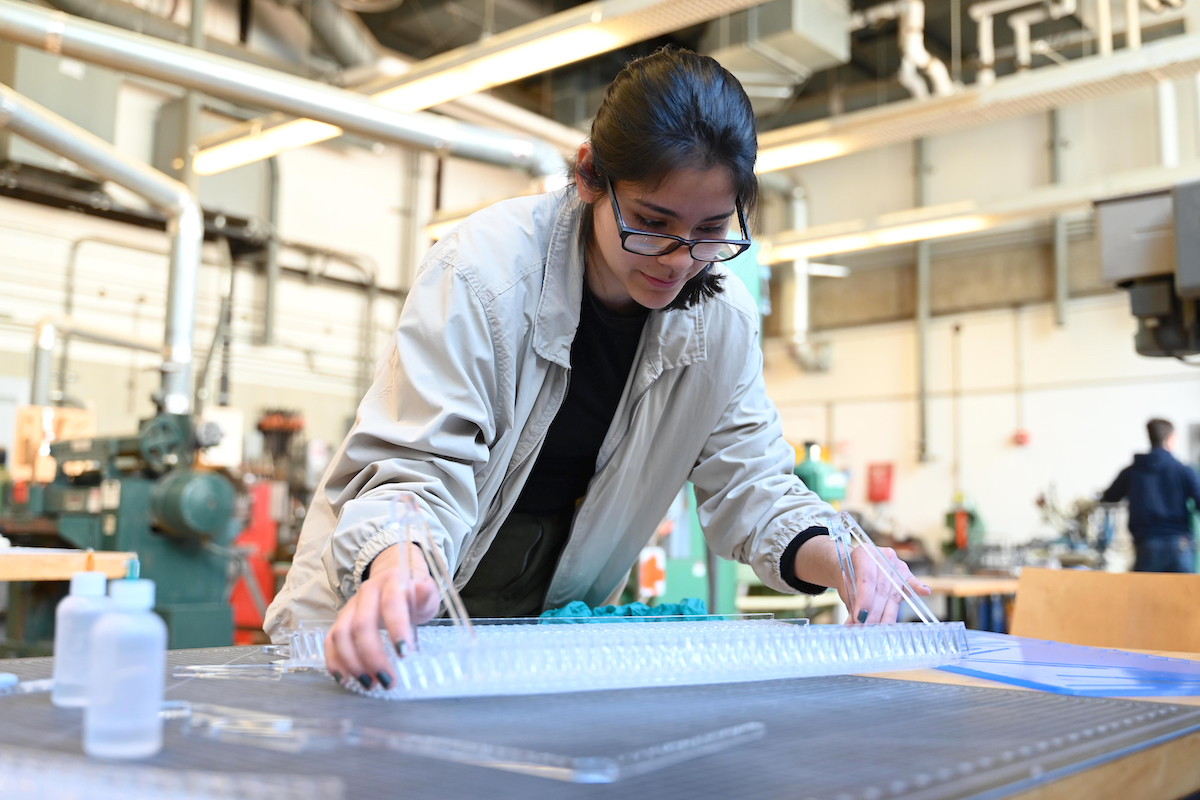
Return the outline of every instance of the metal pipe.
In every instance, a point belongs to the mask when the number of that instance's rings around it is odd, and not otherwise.
[[[343,67],[358,67],[373,64],[381,57],[380,48],[360,17],[345,9],[334,0],[311,0],[309,7],[311,28]]]
[[[199,192],[199,177],[194,168],[194,158],[201,133],[202,98],[198,92],[191,90],[184,95],[182,119],[180,127],[180,145],[179,154],[182,165],[179,177],[189,191],[198,196]],[[190,47],[203,50],[204,46],[203,24],[206,7],[206,0],[191,0],[190,6],[189,35],[188,43]]]
[[[194,196],[180,183],[125,155],[107,142],[19,95],[0,83],[0,126],[144,197],[168,216],[167,231],[171,238],[165,334],[162,350],[162,394],[158,401],[160,408],[170,413],[184,414],[189,410],[196,285],[204,230],[202,212]]]
[[[31,404],[45,406],[51,403],[51,385],[53,354],[56,343],[67,335],[83,340],[118,347],[161,354],[163,348],[159,344],[118,333],[84,326],[64,314],[42,318],[34,327],[34,343],[33,366],[31,377]],[[0,122],[3,120],[3,108],[0,104]]]
[[[1066,216],[1059,214],[1053,219],[1054,297],[1055,320],[1057,327],[1066,327],[1066,308],[1069,297],[1069,274],[1068,229]],[[1063,183],[1063,147],[1060,110],[1055,109],[1050,112],[1049,118],[1050,136],[1051,181],[1055,184]]]
[[[1126,30],[1126,48],[1133,50],[1141,49],[1142,42],[1140,19],[1140,0],[1125,0]]]
[[[265,262],[265,282],[263,316],[263,344],[270,346],[275,344],[277,291],[280,278],[280,266],[279,257],[280,243],[278,230],[279,226],[279,204],[280,176],[277,158],[273,157],[266,160],[268,168],[268,223],[270,227],[270,234],[266,245]]]
[[[385,108],[362,95],[168,42],[158,41],[14,0],[0,0],[0,37],[109,68],[164,81],[242,103],[270,108],[291,116],[314,120],[377,139],[387,140],[498,165],[524,168],[536,177],[563,173],[566,163],[558,151],[543,141],[516,137],[427,114],[402,113]]]
[[[1171,169],[1180,165],[1180,145],[1177,96],[1176,88],[1173,80],[1158,80],[1156,91],[1158,116],[1159,154],[1161,166]]]
[[[164,40],[184,44],[189,43],[189,29],[150,12],[120,0],[50,0],[51,5],[60,10],[76,16]],[[299,65],[246,49],[214,38],[205,37],[205,50],[241,61],[294,74],[309,75],[317,72],[307,65]]]
[[[1096,10],[1098,49],[1099,55],[1104,56],[1112,55],[1113,49],[1113,37],[1111,0],[1095,0],[1097,6]]]
[[[918,462],[925,463],[931,460],[929,441],[928,355],[929,347],[929,326],[931,314],[931,245],[929,241],[919,241],[916,247],[916,328],[917,362],[918,448]],[[924,206],[927,200],[927,157],[925,140],[919,139],[914,142],[914,198],[916,206]]]

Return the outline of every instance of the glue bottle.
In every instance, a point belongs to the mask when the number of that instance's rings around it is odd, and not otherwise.
[[[110,587],[111,607],[94,626],[91,639],[91,667],[89,671],[88,700],[84,720],[83,749],[89,756],[124,759],[144,758],[155,754],[162,749],[162,724],[159,714],[163,700],[166,642],[166,625],[153,611],[155,585],[149,579],[114,580]]]
[[[79,707],[87,704],[87,682],[90,657],[90,636],[94,625],[110,605],[105,595],[106,577],[102,572],[84,571],[73,574],[70,581],[70,594],[59,602],[55,616],[55,629],[52,703],[59,707]]]

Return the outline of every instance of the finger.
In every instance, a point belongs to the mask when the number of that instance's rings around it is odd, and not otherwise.
[[[380,609],[383,623],[399,657],[403,657],[412,650],[415,644],[412,633],[413,622],[412,615],[412,588],[397,573],[393,579],[391,575],[385,581],[381,590]]]
[[[898,617],[900,606],[904,596],[889,586],[885,586],[880,588],[888,590],[884,594],[885,601],[883,607],[881,615],[880,622],[885,623],[893,623],[898,621]]]
[[[353,641],[352,624],[357,604],[357,595],[341,611],[334,625],[330,630],[327,638],[331,643],[339,671],[347,679],[354,679],[365,673]]]
[[[856,565],[858,604],[856,610],[856,620],[861,623],[879,623],[886,597],[881,596],[880,577],[878,569],[870,558],[863,556]]]
[[[368,581],[360,586],[352,627],[352,639],[364,671],[355,675],[364,688],[370,688],[377,679],[384,689],[388,689],[393,685],[395,677],[392,673],[390,660],[385,652],[380,633],[380,591],[376,581]]]
[[[340,685],[343,681],[344,677],[347,673],[344,664],[338,654],[331,629],[326,634],[324,640],[324,648],[326,668],[329,672]]]
[[[906,582],[917,595],[926,596],[932,594],[932,589],[918,578],[915,576],[909,576]]]

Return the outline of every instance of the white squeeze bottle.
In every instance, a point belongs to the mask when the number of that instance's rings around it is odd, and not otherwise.
[[[159,714],[163,699],[167,626],[152,610],[154,602],[154,582],[149,580],[126,579],[113,581],[110,587],[111,607],[93,627],[91,642],[91,665],[88,684],[88,701],[84,718],[83,749],[89,756],[130,759],[148,757],[160,751],[162,746],[162,724]]]
[[[102,572],[87,571],[74,573],[70,581],[70,594],[59,602],[55,616],[54,658],[53,675],[54,683],[51,699],[54,705],[60,707],[78,707],[86,705],[88,673],[90,661],[90,636],[93,626],[109,607],[109,599],[105,596],[106,576]]]

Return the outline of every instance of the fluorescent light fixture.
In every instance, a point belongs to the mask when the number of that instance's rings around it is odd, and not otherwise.
[[[843,143],[834,139],[820,139],[765,149],[760,149],[755,168],[757,173],[764,173],[838,157],[847,153],[849,148]]]
[[[620,37],[595,25],[589,24],[583,27],[569,29],[545,37],[477,58],[459,67],[422,77],[372,95],[380,103],[396,110],[417,111],[493,87],[501,85],[569,63],[616,49],[624,44]]]
[[[848,267],[840,265],[814,262],[807,262],[807,271],[808,275],[818,277],[823,277],[844,278],[849,276],[850,270]]]
[[[1107,198],[1166,189],[1177,184],[1200,180],[1200,164],[1171,168],[1157,167],[1114,174],[1085,185],[1054,184],[1041,187],[1013,197],[993,202],[982,208],[972,202],[958,202],[891,213],[869,220],[854,220],[832,223],[799,231],[785,231],[763,243],[761,263],[772,264],[973,233],[1009,223],[1045,219],[1061,214],[1089,209],[1094,202]]]
[[[193,158],[193,170],[200,175],[211,175],[271,157],[281,152],[306,146],[337,137],[342,134],[342,129],[322,122],[304,119],[293,119],[275,126],[248,132],[244,137],[232,139],[202,150]]]
[[[878,230],[870,235],[875,246],[883,246],[913,242],[952,236],[981,231],[995,224],[983,216],[974,215],[957,218],[952,218],[912,224]]]
[[[868,249],[874,246],[868,236],[863,234],[822,238],[790,244],[782,244],[764,243],[762,257],[765,263],[771,264]]]
[[[358,88],[381,104],[395,110],[415,112],[681,29],[760,4],[761,0],[595,0],[411,65],[403,74],[384,76]],[[266,158],[288,149],[319,143],[342,133],[336,126],[312,127],[320,123],[265,117],[247,126],[238,126],[202,141],[195,171],[210,174]],[[275,129],[288,127],[288,133],[275,135]],[[240,144],[243,139],[258,140],[253,144]]]
[[[856,234],[820,236],[818,230],[811,231],[812,238],[789,243],[785,241],[765,248],[764,262],[771,264],[868,249],[958,235],[980,231],[998,224],[998,219],[981,215],[967,215],[898,225],[882,226]]]

